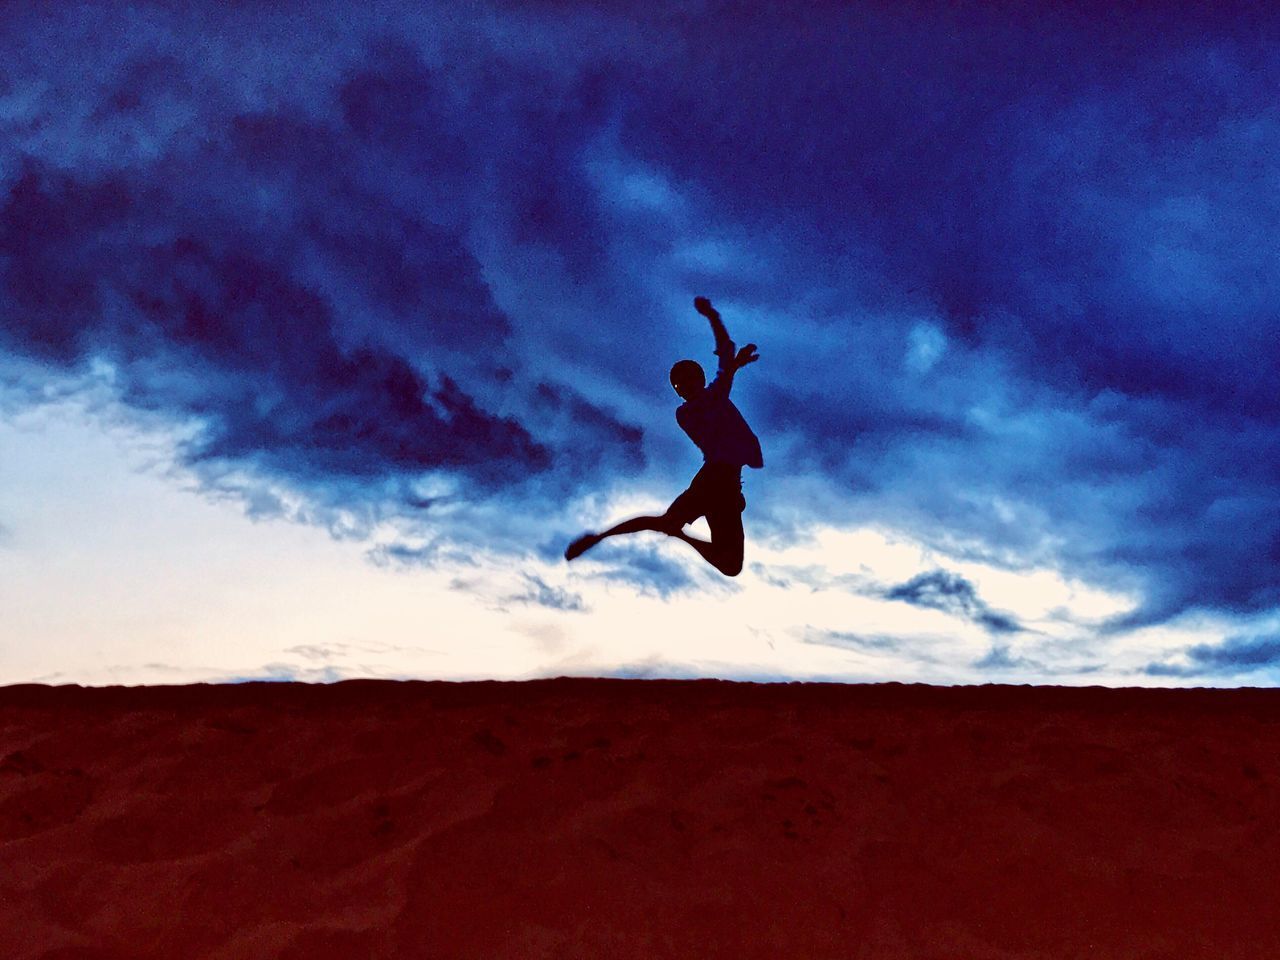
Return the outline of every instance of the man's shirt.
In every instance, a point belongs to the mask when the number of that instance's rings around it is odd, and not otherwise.
[[[728,396],[734,374],[732,348],[730,343],[728,353],[719,351],[720,363],[717,375],[701,394],[681,404],[676,411],[677,423],[704,454],[704,460],[709,463],[725,463],[740,467],[762,468],[763,464],[762,452],[758,439]]]

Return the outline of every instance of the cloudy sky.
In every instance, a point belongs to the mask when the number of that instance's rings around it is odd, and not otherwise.
[[[0,21],[0,682],[165,683],[252,678],[642,676],[1147,685],[1272,685],[1280,678],[1280,140],[1280,15],[1176,6],[876,3],[856,5],[667,4],[311,3],[10,5]],[[676,425],[667,369],[683,356],[714,364],[708,326],[690,307],[695,294],[711,296],[738,342],[757,342],[762,360],[739,374],[734,397],[763,442],[765,469],[746,471],[746,569],[729,580],[659,533],[609,541],[570,566],[561,553],[573,536],[640,512],[660,512],[696,471],[701,457]]]

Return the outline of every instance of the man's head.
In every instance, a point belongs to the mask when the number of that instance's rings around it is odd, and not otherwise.
[[[670,372],[670,382],[677,393],[683,400],[688,400],[695,396],[705,388],[706,383],[705,374],[702,367],[695,360],[683,359],[674,364]]]

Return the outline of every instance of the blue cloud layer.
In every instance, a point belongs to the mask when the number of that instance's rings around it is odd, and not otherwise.
[[[1201,644],[1190,647],[1185,652],[1185,663],[1170,663],[1160,662],[1149,664],[1144,671],[1150,675],[1183,677],[1207,675],[1232,675],[1257,672],[1264,669],[1280,667],[1280,635],[1239,635],[1226,638],[1221,644]]]
[[[1254,10],[1133,10],[976,4],[816,6],[805,15],[717,4],[625,10],[566,6],[386,7],[375,18],[335,4],[263,10],[109,5],[9,12],[0,28],[0,347],[66,371],[98,356],[116,365],[127,402],[203,424],[185,454],[193,464],[234,464],[325,504],[356,502],[437,520],[417,477],[442,478],[450,503],[504,503],[530,517],[640,471],[672,497],[696,464],[671,422],[666,367],[710,347],[686,305],[695,292],[716,297],[738,338],[759,342],[763,359],[736,387],[771,464],[749,493],[755,530],[784,534],[790,523],[877,518],[954,554],[1014,567],[1045,563],[1142,593],[1143,607],[1112,626],[1159,622],[1193,606],[1248,613],[1280,605],[1280,346],[1271,312],[1280,290],[1275,233],[1280,17]],[[785,477],[826,478],[834,497],[797,506],[776,500]],[[660,589],[685,589],[679,571],[653,568]]]

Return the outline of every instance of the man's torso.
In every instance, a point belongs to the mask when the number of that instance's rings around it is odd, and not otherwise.
[[[758,439],[732,401],[726,397],[717,397],[705,391],[702,395],[681,405],[676,412],[677,422],[704,455],[704,459],[710,463],[722,463],[759,468],[763,466],[763,457]]]

